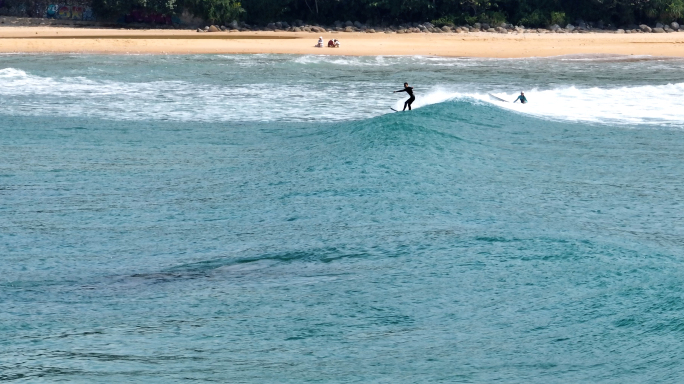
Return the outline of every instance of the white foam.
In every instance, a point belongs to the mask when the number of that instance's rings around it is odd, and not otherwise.
[[[7,115],[90,117],[123,120],[156,120],[221,122],[230,121],[337,121],[365,119],[388,113],[388,105],[400,110],[407,97],[404,93],[394,94],[390,91],[398,88],[394,84],[366,82],[350,84],[342,80],[319,83],[314,80],[298,80],[291,84],[256,83],[230,86],[182,81],[127,82],[105,80],[94,80],[87,77],[66,77],[58,78],[37,76],[15,68],[0,69],[0,101],[3,107],[0,113]],[[525,90],[529,103],[524,105],[496,101],[485,92],[470,92],[462,86],[450,85],[425,90],[417,87],[413,109],[419,109],[428,105],[456,100],[494,105],[500,108],[545,119],[615,124],[652,124],[684,127],[684,112],[683,104],[684,83],[662,85],[603,88],[579,88],[570,86],[543,90]],[[511,102],[517,97],[518,92],[496,93]],[[385,57],[368,61],[377,63]],[[309,56],[301,60],[316,60]]]
[[[507,110],[553,120],[615,124],[647,124],[677,126],[684,126],[684,97],[684,83],[662,85],[607,88],[587,88],[565,87],[548,90],[533,89],[525,92],[528,104],[514,103],[520,92],[494,94],[510,102],[501,102],[491,97],[486,93],[450,92],[443,89],[436,89],[414,102],[414,108],[418,108],[431,104],[439,103],[449,100],[472,100],[493,105]],[[395,108],[401,104],[397,103]]]
[[[449,100],[466,98],[469,95],[456,92],[451,92],[442,88],[436,88],[421,96],[416,93],[416,100],[412,104],[412,108],[415,109],[423,107],[428,105],[441,103]],[[394,102],[394,109],[399,110],[403,109],[406,97]],[[400,94],[405,95],[405,92]]]
[[[263,83],[226,86],[178,81],[132,82],[97,81],[82,77],[53,78],[36,76],[13,68],[0,69],[3,85],[0,89],[0,100],[4,104],[0,113],[14,115],[45,115],[79,117],[83,116],[124,120],[222,121],[333,121],[368,118],[381,114],[390,104],[390,98],[366,98],[381,86],[370,82],[360,86],[351,87],[343,82],[328,83],[325,88],[315,83],[281,84]]]
[[[629,124],[684,125],[684,108],[682,108],[684,89],[684,83],[679,83],[655,86],[620,87],[612,88],[586,88],[566,87],[549,90],[532,90],[525,92],[528,103],[524,105],[517,103],[501,103],[483,95],[478,95],[478,99],[492,103],[506,109],[535,116],[557,120],[618,124]],[[499,94],[502,98],[512,101],[517,98],[518,93]]]

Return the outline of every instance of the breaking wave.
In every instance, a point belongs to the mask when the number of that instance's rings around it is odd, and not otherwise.
[[[156,120],[221,122],[234,121],[331,121],[362,120],[391,112],[388,107],[402,109],[406,94],[391,94],[390,83],[370,82],[351,86],[343,81],[280,83],[216,84],[166,80],[142,82],[129,82],[93,79],[86,77],[46,77],[34,75],[20,69],[0,68],[0,98],[4,105],[1,113],[6,115],[86,117],[122,120]],[[510,102],[497,101],[484,91],[470,91],[472,85],[447,84],[426,89],[417,88],[414,109],[433,104],[455,101],[496,106],[507,111],[529,115],[538,118],[560,121],[637,125],[646,124],[684,126],[684,110],[681,106],[681,96],[684,92],[684,82],[664,85],[616,87],[602,88],[598,87],[562,86],[551,89],[532,89],[525,92],[530,103],[524,105],[511,103],[517,96],[517,92],[495,92],[497,96]],[[303,57],[295,60],[320,60],[315,57]],[[334,62],[348,58],[332,58]]]

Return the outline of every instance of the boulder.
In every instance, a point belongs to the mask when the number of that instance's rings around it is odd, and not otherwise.
[[[425,22],[423,25],[427,28],[434,28],[434,25],[433,24],[429,22]]]
[[[283,21],[282,23],[281,21],[282,28],[289,28],[291,27],[288,22]]]
[[[478,29],[478,30],[482,28],[482,25],[479,23],[474,23],[473,26],[474,29]]]
[[[344,25],[346,27],[352,27],[355,25],[350,21],[346,21]]]
[[[338,20],[334,22],[335,27],[339,28],[344,26],[344,23],[341,21]]]
[[[481,23],[481,29],[486,30],[488,30],[492,27],[487,23]]]
[[[298,27],[294,27],[293,31],[296,32],[302,32],[302,29]]]
[[[639,27],[641,30],[642,31],[648,33],[652,32],[652,29],[648,26],[644,24],[639,25]]]
[[[344,32],[353,32],[353,28],[350,26],[348,26],[344,28]]]
[[[294,21],[294,26],[299,27],[301,27],[303,25],[303,21],[299,19],[298,19]]]
[[[219,28],[216,26],[215,25],[211,25],[208,30],[208,32],[220,32],[220,28]]]
[[[680,29],[680,25],[675,21],[676,22],[672,22],[670,25],[671,28],[676,31]]]
[[[444,26],[440,29],[444,32],[450,32],[451,30],[451,28],[447,26]]]
[[[623,29],[617,29],[615,33],[620,34],[626,33],[625,32],[625,30]]]
[[[555,24],[553,25],[551,25],[548,29],[555,32],[556,31],[561,28],[559,25]]]
[[[376,33],[376,31],[374,29],[370,28],[371,29],[366,29],[365,32],[368,33]]]
[[[665,30],[663,28],[655,27],[657,28],[653,28],[652,31],[654,33],[665,33]]]
[[[266,26],[266,28],[272,30],[276,29],[276,27],[275,23],[268,23]]]
[[[220,26],[221,31],[226,31],[227,30],[226,26],[222,25],[223,26]]]
[[[571,24],[567,24],[565,28],[568,31],[574,31],[576,27]]]
[[[238,22],[235,20],[234,20],[229,24],[226,26],[230,28],[231,29],[238,29],[239,27]]]
[[[489,28],[485,31],[492,33],[496,33],[497,31],[493,28]]]
[[[210,27],[211,26],[205,26],[204,30],[207,31],[209,31]]]
[[[353,24],[353,26],[355,26],[357,28],[361,29],[363,27],[363,23],[362,25],[359,21],[355,21]]]
[[[204,32],[204,30],[200,28],[197,28],[197,32]]]
[[[664,27],[664,25],[663,24],[658,22],[658,24],[657,22],[655,28],[659,28],[663,29]]]

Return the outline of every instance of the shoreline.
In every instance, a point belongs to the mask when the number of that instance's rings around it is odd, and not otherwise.
[[[490,58],[514,58],[547,57],[570,55],[599,55],[603,54],[666,57],[684,57],[684,33],[652,34],[619,34],[597,33],[563,34],[523,33],[498,34],[485,32],[467,33],[439,33],[394,34],[332,31],[324,32],[227,32],[201,33],[185,30],[138,30],[54,27],[0,27],[0,53],[141,54],[286,54],[364,56],[424,56]],[[327,44],[327,39],[336,38],[342,42],[342,48],[314,48],[318,36],[322,36]]]

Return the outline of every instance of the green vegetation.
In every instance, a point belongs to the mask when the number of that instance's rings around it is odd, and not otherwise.
[[[177,14],[186,9],[193,14],[211,22],[222,23],[228,23],[232,20],[239,19],[244,12],[240,2],[235,0],[93,0],[92,5],[95,12],[99,17],[110,18],[114,18],[128,13],[134,9],[142,9],[146,11],[162,14]]]
[[[93,8],[100,16],[125,13],[135,6],[157,12],[178,13],[185,9],[204,19],[219,22],[237,19],[253,23],[300,20],[310,23],[329,24],[337,20],[344,21],[348,20],[376,24],[393,24],[411,21],[432,21],[437,26],[453,24],[472,24],[476,22],[486,22],[491,24],[510,23],[532,27],[543,27],[554,24],[562,25],[580,18],[587,21],[601,21],[605,24],[622,25],[637,23],[669,22],[681,19],[684,15],[684,0],[241,0],[94,0]]]
[[[246,10],[241,18],[253,22],[264,22],[299,19],[312,23],[329,24],[336,20],[370,22],[374,24],[432,20],[434,25],[462,24],[480,22],[495,24],[505,22],[533,27],[543,27],[554,24],[566,24],[580,18],[589,21],[601,21],[605,24],[623,25],[640,22],[651,23],[659,21],[668,23],[680,19],[684,16],[684,0],[242,0],[242,7]]]

